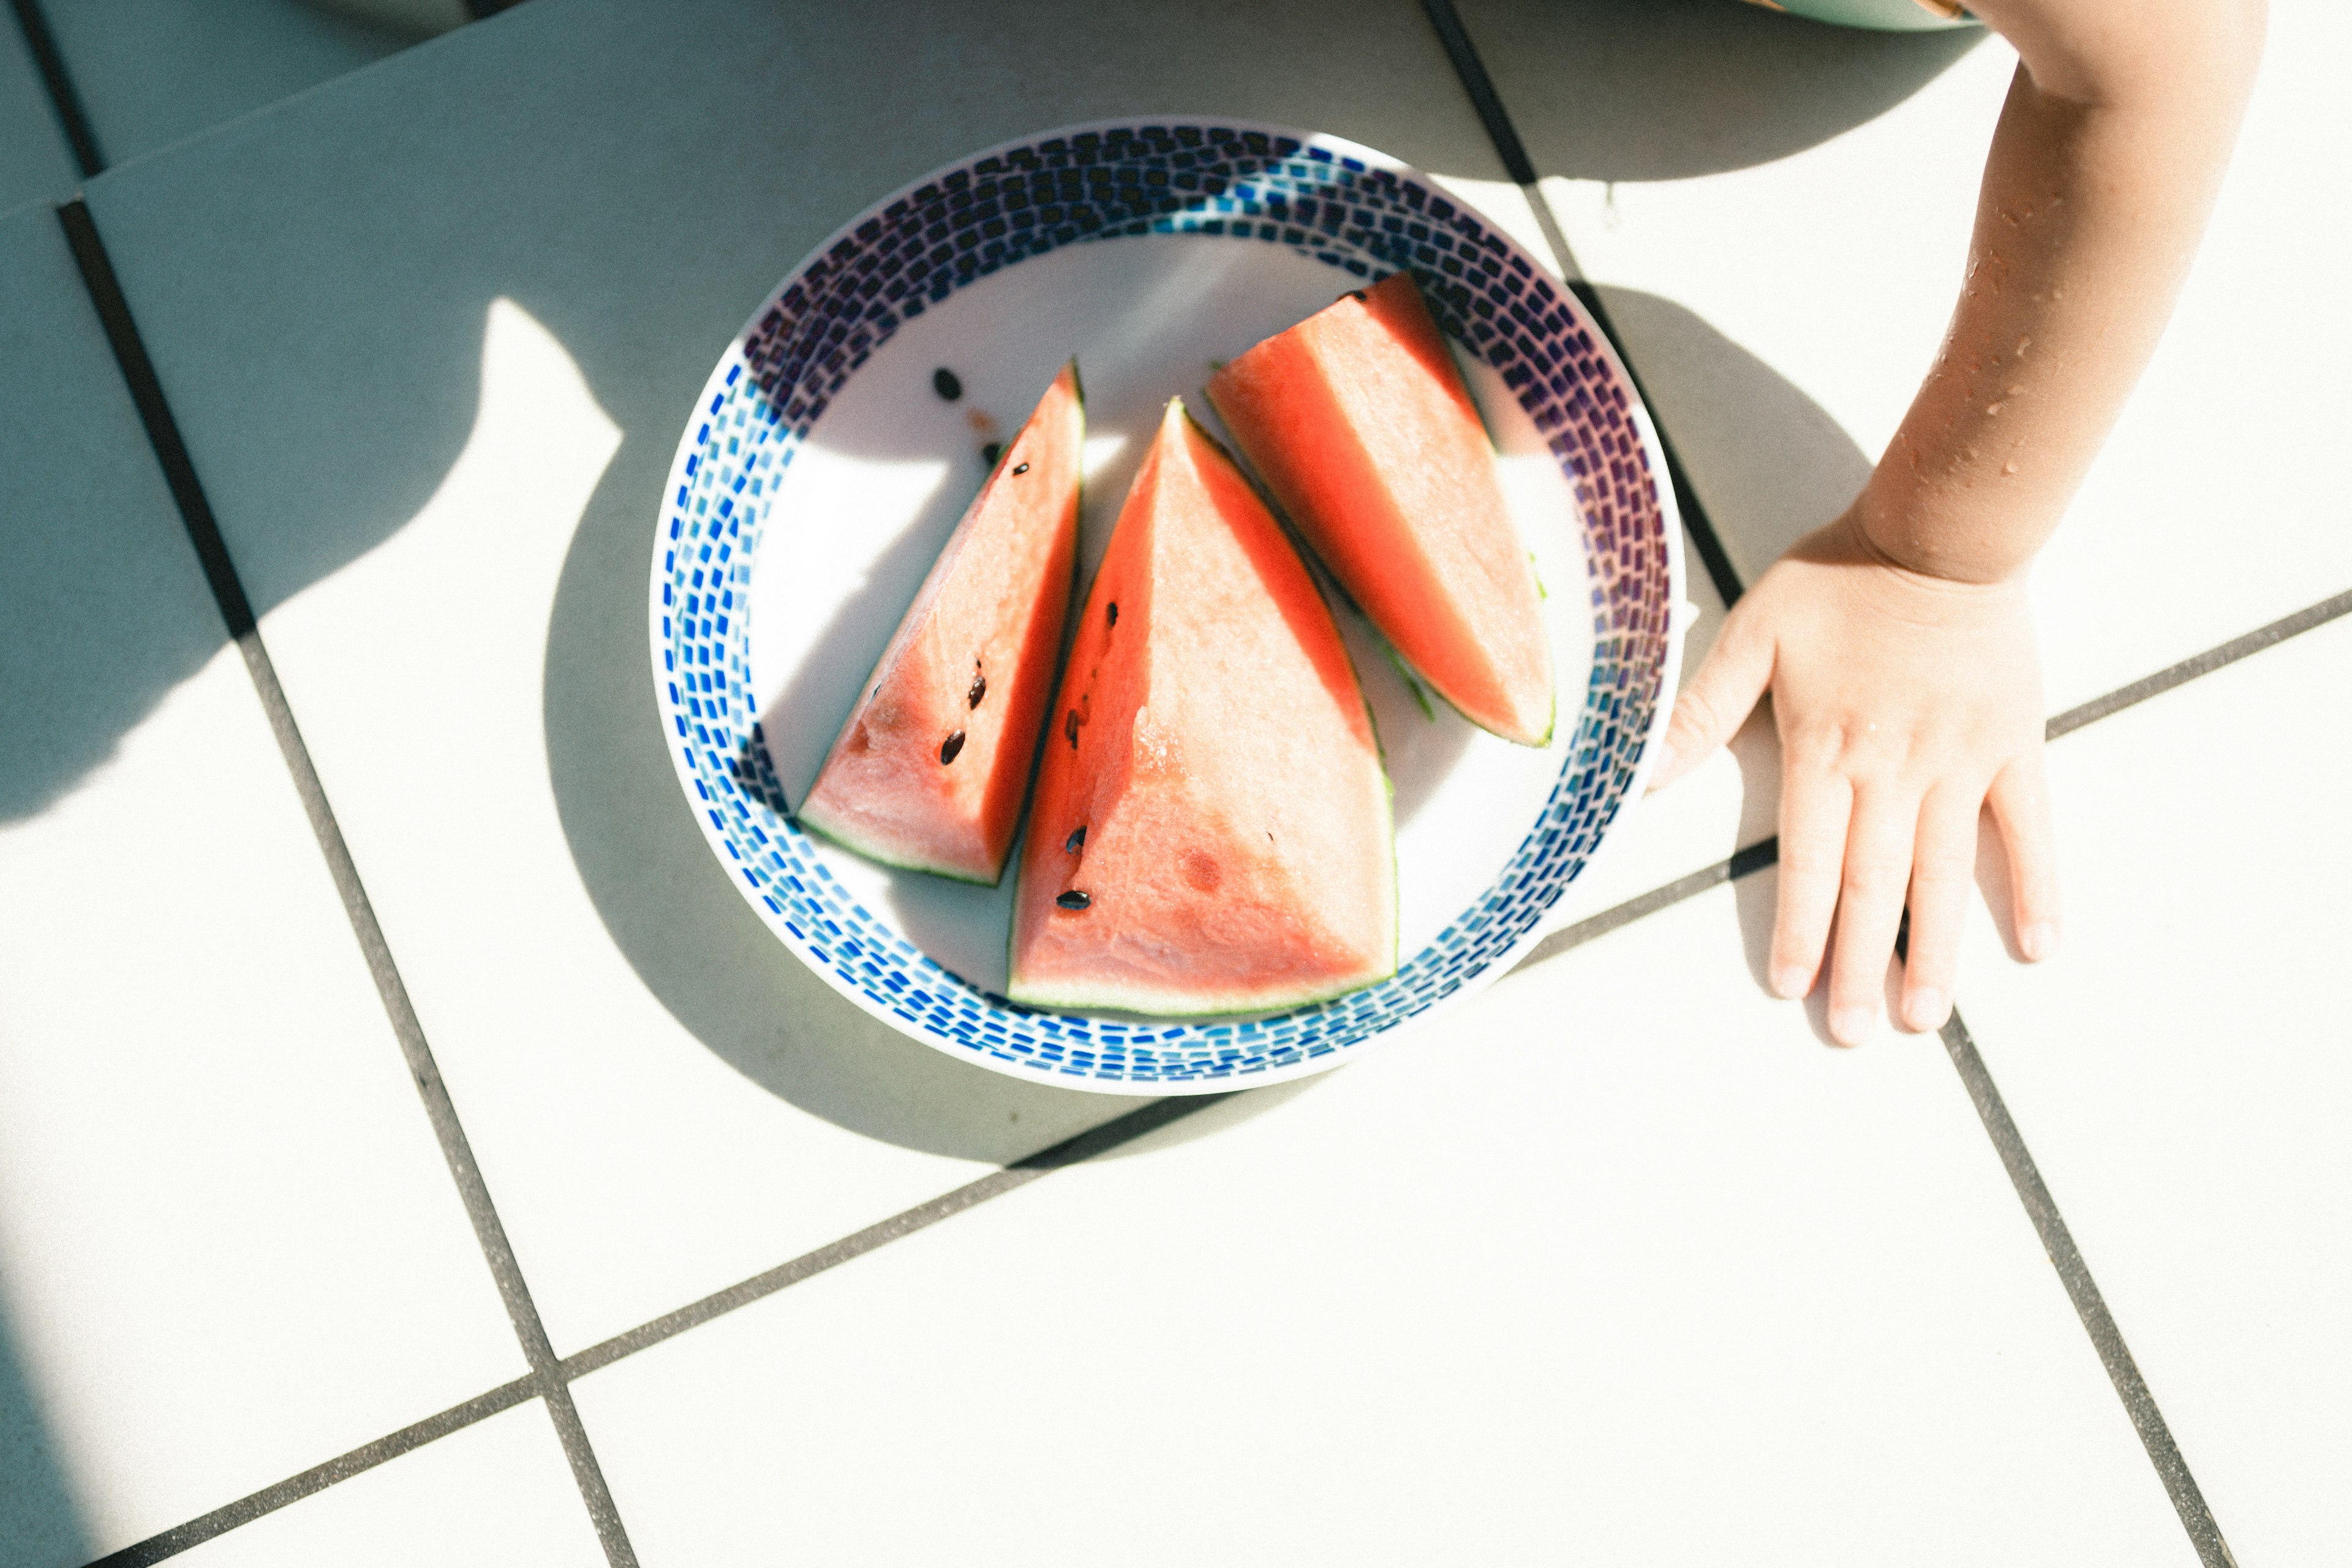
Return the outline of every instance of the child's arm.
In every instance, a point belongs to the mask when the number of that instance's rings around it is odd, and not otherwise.
[[[1936,1028],[1948,1016],[1980,809],[1989,805],[2008,847],[2020,946],[2027,959],[2045,958],[2057,944],[2055,865],[2042,774],[2039,667],[2024,597],[2023,570],[2060,518],[2156,344],[2204,226],[2260,56],[2263,0],[1971,0],[1971,8],[2014,44],[2021,58],[1989,157],[1961,298],[1936,363],[1868,485],[1844,515],[1801,541],[1735,605],[1706,664],[1680,694],[1654,788],[1671,782],[1727,739],[1769,689],[1784,752],[1779,898],[1769,981],[1785,997],[1811,991],[1830,942],[1829,1026],[1840,1041],[1857,1044],[1877,1026],[1886,962],[1907,897],[1912,922],[1899,1016],[1910,1029]]]

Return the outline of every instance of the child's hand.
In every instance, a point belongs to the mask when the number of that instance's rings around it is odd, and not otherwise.
[[[1913,1031],[1937,1028],[1949,1014],[1964,912],[1973,879],[1979,809],[1989,805],[2008,847],[2018,946],[2028,959],[2046,958],[2057,945],[2056,878],[2042,762],[2041,681],[2021,575],[1991,584],[1951,581],[1906,569],[1874,547],[1851,512],[1798,542],[1733,608],[1705,665],[1679,694],[1654,789],[1671,783],[1729,738],[1769,689],[1784,752],[1779,896],[1769,983],[1783,997],[1810,993],[1830,946],[1829,1028],[1844,1045],[1861,1044],[1878,1025],[1886,966],[1907,897],[1911,920],[1899,1020]]]

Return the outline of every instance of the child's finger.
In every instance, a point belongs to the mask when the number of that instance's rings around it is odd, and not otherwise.
[[[1676,699],[1669,729],[1647,787],[1653,791],[1664,787],[1690,771],[1737,731],[1761,698],[1772,676],[1773,650],[1769,636],[1749,629],[1752,621],[1734,612],[1696,675],[1684,685]]]
[[[1778,898],[1768,978],[1771,991],[1786,999],[1809,994],[1818,974],[1837,900],[1853,797],[1852,786],[1844,777],[1816,765],[1792,768],[1784,784],[1780,810]]]
[[[1995,779],[1987,800],[2003,840],[2012,887],[2012,916],[2019,952],[2028,962],[2039,962],[2055,954],[2059,938],[2059,895],[2055,840],[2042,751],[2038,745],[2013,760]]]
[[[1939,1028],[1949,1016],[1969,893],[1972,886],[1977,825],[1982,803],[1980,790],[1947,784],[1931,791],[1920,810],[1909,892],[1909,938],[1900,1005],[1903,1026],[1919,1033]]]
[[[1863,1044],[1875,1032],[1880,1017],[1888,960],[1892,952],[1911,870],[1919,805],[1908,790],[1881,784],[1858,790],[1844,848],[1828,998],[1828,1020],[1831,1036],[1848,1047]]]

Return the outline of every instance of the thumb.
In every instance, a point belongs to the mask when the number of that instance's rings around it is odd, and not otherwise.
[[[1676,698],[1670,724],[1648,785],[1650,792],[1664,788],[1696,767],[1710,752],[1728,741],[1753,710],[1770,681],[1773,662],[1771,638],[1749,630],[1748,619],[1736,614],[1729,617],[1696,677],[1684,684]]]

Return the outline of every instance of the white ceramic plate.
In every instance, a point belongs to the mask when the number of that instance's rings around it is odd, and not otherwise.
[[[1678,530],[1654,437],[1628,378],[1574,299],[1495,227],[1403,164],[1339,139],[1261,125],[1172,120],[1070,127],[978,154],[880,202],[802,264],[753,318],[712,375],[680,441],[657,528],[650,607],[656,689],[674,763],[715,854],[780,939],[850,999],[915,1037],[995,1069],[1120,1093],[1202,1092],[1321,1070],[1508,969],[1633,795],[1674,687],[1683,584]],[[901,614],[987,470],[989,443],[1010,438],[1064,361],[1077,356],[1088,399],[1080,584],[1089,576],[1166,398],[1177,395],[1217,430],[1201,389],[1215,365],[1400,265],[1418,275],[1497,439],[1507,491],[1547,589],[1560,705],[1551,746],[1538,752],[1479,732],[1442,705],[1429,717],[1361,619],[1337,605],[1395,782],[1402,966],[1389,983],[1274,1018],[1183,1023],[1034,1011],[1003,1000],[1013,875],[992,890],[877,866],[802,832],[790,817]]]

